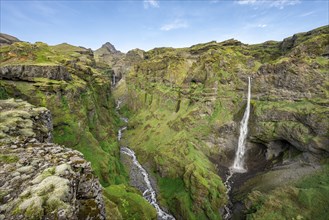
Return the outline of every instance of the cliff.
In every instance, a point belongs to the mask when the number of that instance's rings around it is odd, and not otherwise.
[[[158,183],[162,201],[178,219],[219,219],[218,208],[223,207],[227,199],[222,181],[228,168],[233,161],[238,138],[239,126],[246,104],[247,76],[251,77],[252,91],[251,112],[247,148],[247,166],[250,174],[237,178],[233,201],[241,201],[254,190],[259,189],[266,195],[272,190],[287,184],[292,184],[317,170],[322,170],[329,155],[328,68],[329,28],[326,26],[304,33],[297,34],[280,42],[269,41],[262,44],[247,45],[235,40],[194,45],[189,48],[158,48],[145,52],[143,61],[136,63],[126,77],[125,83],[121,83],[117,90],[121,95],[126,90],[125,102],[132,113],[126,140],[142,162],[154,173]],[[292,218],[296,218],[301,205],[290,201],[295,209],[288,215]],[[244,214],[256,212],[253,216],[262,219],[261,214],[257,215],[257,209],[244,210]],[[309,213],[302,212],[302,216],[309,216]],[[273,209],[278,213],[282,212],[278,209]],[[243,183],[249,179],[248,184]],[[319,194],[328,192],[324,190]]]
[[[155,209],[142,197],[142,193],[129,185],[129,175],[134,175],[134,171],[127,172],[120,158],[120,147],[116,137],[119,126],[124,126],[115,110],[115,98],[124,102],[119,113],[129,118],[128,128],[123,137],[122,144],[133,149],[139,162],[148,173],[157,195],[158,204],[177,219],[221,219],[225,205],[233,203],[234,218],[261,219],[310,219],[314,217],[320,219],[327,215],[329,184],[328,168],[329,160],[329,71],[329,27],[325,26],[308,32],[296,34],[280,42],[270,41],[255,45],[247,45],[233,39],[222,42],[211,42],[178,49],[172,48],[156,48],[147,52],[136,49],[124,54],[108,43],[97,51],[65,44],[52,46],[42,43],[13,42],[0,48],[0,99],[19,98],[29,102],[38,108],[21,101],[3,101],[6,114],[1,116],[0,137],[6,149],[1,152],[1,165],[4,164],[3,183],[6,190],[1,198],[7,204],[1,208],[1,214],[20,218],[22,214],[38,218],[53,206],[51,214],[62,216],[97,215],[111,219],[157,219]],[[234,175],[231,193],[228,198],[223,182],[233,161],[239,134],[239,125],[245,109],[248,77],[251,77],[251,107],[247,145],[246,163],[247,173]],[[73,205],[67,205],[77,189],[70,181],[89,182],[92,172],[87,162],[82,169],[79,165],[83,158],[79,152],[60,147],[56,144],[61,144],[81,152],[102,184],[105,215],[102,207],[96,212],[85,207],[93,207],[93,199],[99,198],[99,187],[85,198],[77,197]],[[47,189],[49,180],[56,180],[63,191],[56,191],[55,205],[40,190]],[[13,191],[16,181],[26,187]],[[34,160],[38,160],[39,154],[44,156],[40,159],[40,167]],[[53,120],[48,120],[50,113],[45,108],[50,110]],[[52,139],[55,144],[45,143]],[[51,124],[54,130],[50,136]],[[9,193],[13,199],[7,200]]]
[[[44,107],[38,108],[24,101],[20,100],[9,99],[7,100],[0,100],[0,145],[0,163],[1,171],[0,175],[1,209],[0,219],[7,219],[105,219],[105,212],[101,186],[98,181],[97,177],[93,174],[90,163],[85,160],[80,152],[61,146],[57,144],[51,143],[52,134],[52,121],[50,111]]]
[[[106,65],[98,65],[95,60],[93,51],[82,47],[73,46],[65,43],[53,46],[38,42],[34,44],[23,42],[14,42],[13,44],[0,47],[0,99],[17,98],[27,101],[35,106],[48,108],[51,112],[53,128],[52,137],[54,143],[68,147],[81,152],[86,160],[90,162],[93,171],[98,178],[103,188],[106,215],[107,219],[119,219],[132,217],[143,219],[152,218],[155,214],[153,207],[144,200],[139,192],[130,187],[127,173],[120,161],[120,154],[117,139],[117,128],[121,122],[115,111],[115,103],[111,93],[111,77],[112,69]],[[81,177],[77,175],[70,177],[72,181]],[[57,150],[46,157],[56,156]],[[8,124],[9,131],[16,124]],[[84,215],[88,216],[88,212],[94,212],[87,209]],[[71,156],[65,161],[69,164]],[[85,171],[91,172],[88,166]],[[23,130],[22,132],[29,132],[29,130]],[[76,151],[77,156],[82,157]],[[73,167],[69,169],[77,169]]]

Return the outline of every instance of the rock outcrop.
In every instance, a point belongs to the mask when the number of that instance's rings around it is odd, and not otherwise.
[[[50,112],[45,108],[37,108],[30,104],[24,101],[11,99],[7,100],[0,100],[0,119],[1,123],[0,144],[0,188],[1,198],[0,219],[105,219],[105,212],[101,187],[91,168],[90,163],[85,160],[80,152],[49,142],[51,139],[51,132],[52,130]]]
[[[0,34],[0,46],[10,45],[11,44],[15,42],[19,42],[20,40],[17,38],[7,34],[1,33]]]
[[[111,43],[107,42],[94,52],[95,56],[95,60],[100,63],[104,63],[108,65],[112,68],[113,72],[112,79],[112,84],[114,85],[119,81],[127,74],[134,64],[138,63],[144,59],[144,51],[139,49],[134,49],[127,52],[126,54],[119,51],[115,49],[115,48]]]
[[[64,66],[58,65],[44,66],[46,65],[6,65],[0,67],[0,79],[18,80],[25,81],[31,81],[33,82],[35,78],[45,78],[55,80],[63,80],[68,81],[72,80],[72,76],[71,75]]]

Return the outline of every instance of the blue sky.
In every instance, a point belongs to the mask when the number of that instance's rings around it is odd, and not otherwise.
[[[65,42],[79,46],[96,49],[106,42],[110,42],[118,49],[124,52],[136,48],[147,50],[157,47],[186,47],[195,44],[215,40],[220,42],[227,39],[234,38],[248,44],[259,43],[269,40],[281,40],[295,33],[307,31],[328,24],[329,20],[328,10],[329,6],[329,0],[250,0],[202,0],[184,1],[164,0],[98,1],[94,0],[28,1],[0,0],[1,12],[0,31],[17,37],[22,40],[32,42],[41,41],[53,45]]]

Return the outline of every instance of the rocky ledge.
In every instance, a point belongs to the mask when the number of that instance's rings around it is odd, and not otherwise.
[[[18,80],[34,82],[34,78],[46,78],[54,80],[63,80],[68,81],[72,80],[72,76],[71,75],[65,67],[60,65],[46,65],[48,66],[40,65],[7,65],[0,67],[0,79]]]
[[[0,132],[0,219],[105,219],[105,212],[101,187],[98,180],[94,175],[89,162],[85,160],[80,152],[49,142],[51,138],[51,132],[52,128],[49,110],[42,108],[37,108],[24,101],[11,99],[9,100],[0,100]]]

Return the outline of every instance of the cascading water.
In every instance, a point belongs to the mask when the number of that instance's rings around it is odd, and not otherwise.
[[[155,208],[158,216],[158,220],[175,220],[175,218],[161,209],[157,202],[156,195],[156,193],[151,184],[148,173],[146,171],[141,165],[138,161],[136,157],[135,152],[127,147],[120,147],[120,152],[127,155],[132,159],[133,165],[137,168],[138,172],[142,175],[145,185],[146,190],[144,190],[143,194],[142,194],[145,199]],[[126,125],[125,127],[120,128],[118,132],[118,140],[120,141],[122,137],[122,132],[127,129]],[[117,102],[116,110],[119,110],[120,108],[121,101]],[[129,119],[122,117],[120,119],[127,123]]]
[[[248,123],[250,112],[250,104],[251,92],[251,88],[250,77],[248,77],[248,89],[247,106],[242,120],[240,124],[240,132],[238,144],[238,149],[237,149],[235,157],[233,166],[231,167],[231,171],[241,173],[246,172],[246,170],[244,167],[244,156],[246,151],[245,144],[246,146],[246,141],[248,130]]]
[[[143,196],[156,210],[158,215],[158,219],[165,220],[174,220],[175,218],[171,215],[163,211],[157,203],[156,194],[151,184],[148,173],[146,171],[141,165],[138,161],[134,152],[134,151],[126,147],[121,147],[121,153],[125,154],[131,157],[134,165],[135,165],[143,176],[144,181],[146,184],[147,189],[143,192]]]
[[[114,73],[113,72],[112,79],[112,86],[114,87],[116,84],[116,78]]]
[[[250,112],[251,87],[251,80],[249,76],[248,79],[248,86],[247,105],[244,114],[243,118],[240,123],[240,132],[237,151],[236,152],[234,161],[233,165],[229,168],[229,172],[224,183],[227,189],[227,194],[228,196],[232,188],[231,184],[234,183],[230,180],[234,174],[235,173],[243,173],[247,171],[247,170],[244,166],[244,157],[246,150],[246,141],[248,130],[248,123]],[[229,219],[231,216],[232,212],[230,209],[231,203],[227,204],[224,208],[225,213],[223,217],[225,219]]]

